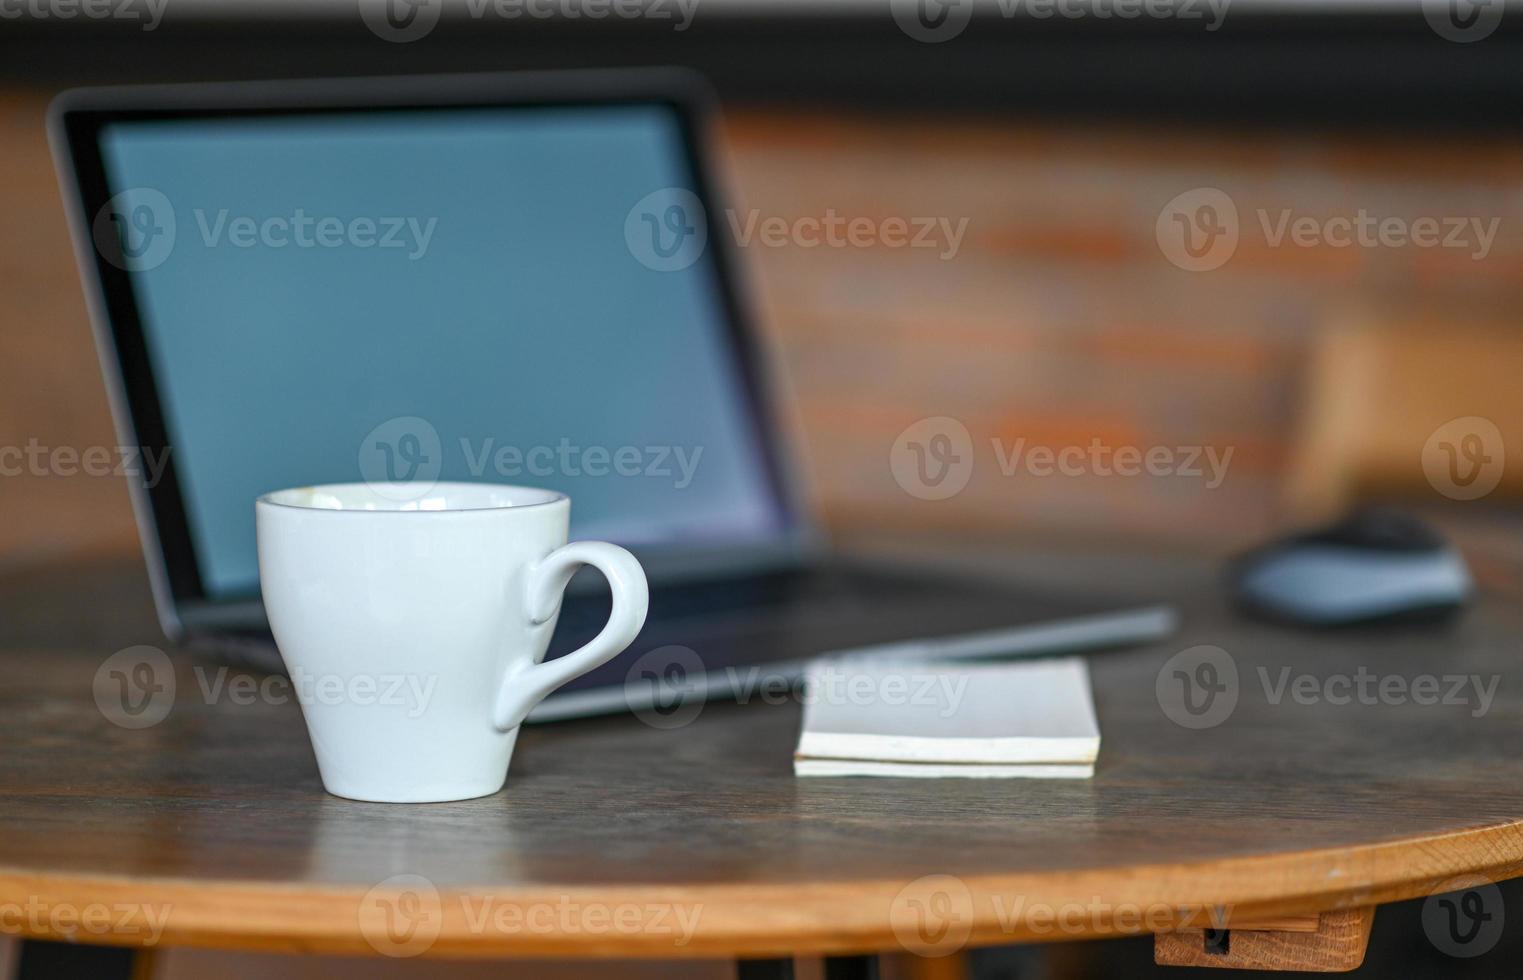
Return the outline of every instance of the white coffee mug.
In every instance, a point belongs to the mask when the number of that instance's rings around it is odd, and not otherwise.
[[[377,802],[438,802],[491,795],[503,786],[519,726],[531,709],[558,686],[610,660],[633,641],[646,619],[649,592],[642,568],[628,551],[606,542],[567,542],[570,502],[563,494],[534,488],[441,482],[413,499],[386,484],[345,484],[288,489],[264,495],[255,504],[261,586],[268,619],[306,719],[325,789],[340,797]],[[612,592],[612,613],[605,628],[582,649],[542,663],[570,576],[584,564],[603,572]]]

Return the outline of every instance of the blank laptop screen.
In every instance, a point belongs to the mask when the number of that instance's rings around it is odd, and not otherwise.
[[[258,584],[252,501],[279,487],[382,479],[487,481],[556,488],[573,497],[572,534],[641,546],[742,542],[776,535],[784,521],[744,389],[676,111],[662,105],[623,107],[481,108],[114,122],[103,129],[101,148],[113,201],[108,206],[133,283],[204,590],[211,598],[253,594]]]

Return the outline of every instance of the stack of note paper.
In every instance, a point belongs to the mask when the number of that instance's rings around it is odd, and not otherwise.
[[[987,663],[857,657],[819,660],[806,671],[804,687],[805,710],[803,728],[795,756],[795,773],[800,776],[844,776],[1088,778],[1093,775],[1100,739],[1085,661],[1079,657]]]

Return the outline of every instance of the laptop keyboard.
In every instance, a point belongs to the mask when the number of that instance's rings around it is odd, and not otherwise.
[[[745,576],[662,586],[651,591],[650,620],[665,624],[702,619],[711,623],[731,617],[752,616],[770,611],[794,616],[825,617],[855,613],[870,605],[910,601],[924,595],[925,583],[913,578],[845,568],[785,569]],[[567,595],[557,629],[567,633],[596,632],[607,619],[610,599],[605,593]]]

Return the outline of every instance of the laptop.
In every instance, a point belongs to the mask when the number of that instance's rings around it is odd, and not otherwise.
[[[275,670],[282,668],[260,605],[253,500],[274,488],[367,480],[465,480],[553,487],[573,499],[571,536],[619,542],[637,554],[652,581],[649,622],[631,650],[547,699],[531,718],[545,720],[663,705],[673,697],[729,697],[797,676],[811,656],[883,646],[964,657],[1054,653],[1157,639],[1175,627],[1167,606],[1119,607],[1089,596],[1044,596],[1005,584],[853,559],[832,552],[801,492],[742,284],[707,148],[715,104],[701,79],[681,70],[647,69],[133,87],[69,91],[54,102],[49,125],[120,440],[137,451],[131,488],[160,620],[169,638]],[[549,657],[582,645],[603,624],[610,600],[592,576],[578,577],[566,599]]]

